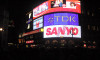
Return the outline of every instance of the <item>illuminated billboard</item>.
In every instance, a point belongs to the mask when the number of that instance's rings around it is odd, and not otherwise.
[[[43,17],[40,17],[38,18],[33,21],[33,30],[43,27]]]
[[[53,26],[48,26],[44,27],[44,38],[48,38],[57,37],[70,37],[77,38],[81,38],[81,27],[80,26],[66,25],[51,25]]]
[[[64,2],[62,1],[60,2],[59,0],[57,1],[47,1],[40,5],[34,9],[33,10],[33,19],[34,19],[45,14],[55,12],[68,12],[81,13],[80,1],[68,1]],[[42,9],[43,9],[43,10],[42,11]]]
[[[78,18],[78,14],[68,13],[52,13],[54,14],[45,15],[44,18],[44,26],[57,25],[77,25],[78,26],[79,25]]]
[[[42,15],[40,13],[44,12],[44,11],[48,10],[48,1],[43,3],[37,7],[33,9],[33,17],[36,17]]]

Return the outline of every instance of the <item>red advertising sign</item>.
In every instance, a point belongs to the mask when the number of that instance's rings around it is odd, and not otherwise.
[[[49,8],[50,10],[50,7],[48,1],[45,2],[33,9],[33,19],[34,19],[42,15],[43,13],[44,15],[44,12],[48,10]]]
[[[81,10],[80,1],[66,1],[65,4],[62,0],[61,2],[59,1],[47,1],[37,7],[33,9],[33,19],[34,19],[45,14],[55,12],[70,12],[81,13]]]
[[[34,40],[33,40],[26,41],[27,44],[32,43],[34,43]]]
[[[53,26],[48,26],[44,27],[44,38],[58,37],[68,37],[81,38],[81,27],[80,26],[66,25],[51,25]]]

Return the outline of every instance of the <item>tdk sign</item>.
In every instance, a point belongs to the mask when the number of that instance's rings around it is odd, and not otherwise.
[[[79,25],[78,18],[78,14],[68,13],[55,13],[53,14],[45,15],[44,18],[44,26],[57,25],[74,25],[78,26]]]

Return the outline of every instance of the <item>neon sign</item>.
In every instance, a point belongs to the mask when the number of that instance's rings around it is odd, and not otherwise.
[[[68,13],[55,13],[53,14],[45,15],[44,18],[44,26],[57,25],[79,25],[78,22],[78,14]]]
[[[58,37],[68,37],[81,38],[81,27],[80,26],[66,25],[55,25],[51,26],[48,26],[44,27],[44,38]]]
[[[34,43],[34,40],[33,40],[26,41],[27,44],[32,43]]]

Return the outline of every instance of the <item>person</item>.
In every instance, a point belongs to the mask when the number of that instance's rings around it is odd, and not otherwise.
[[[73,2],[70,2],[70,6],[73,8],[77,7],[75,6],[77,5]]]
[[[60,0],[59,7],[62,7],[63,3],[62,0]]]
[[[59,7],[59,3],[60,1],[59,0],[55,0],[55,3],[53,7]]]

